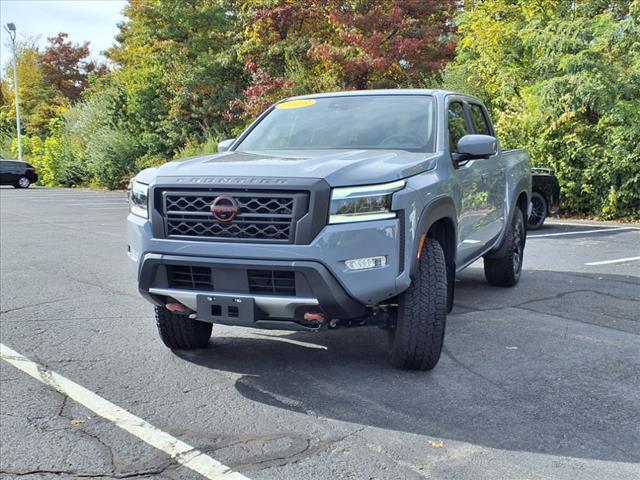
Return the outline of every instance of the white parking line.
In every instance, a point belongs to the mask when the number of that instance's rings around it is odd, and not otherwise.
[[[166,453],[178,463],[200,474],[204,477],[211,480],[249,480],[244,475],[233,471],[211,457],[150,424],[144,420],[130,413],[59,374],[50,370],[43,366],[32,361],[8,347],[0,343],[0,357],[11,365],[86,407],[98,415],[150,445]]]
[[[611,227],[616,227],[616,225],[603,223],[604,224],[591,223],[569,222],[561,221],[547,220],[544,225],[563,226],[590,227],[594,228]],[[640,229],[640,226],[634,227],[631,225],[621,225],[616,228],[623,228],[627,227]]]
[[[640,256],[636,256],[638,257],[630,257],[610,260],[593,262],[588,262],[583,265],[592,266],[602,265],[613,264],[624,263],[629,262],[636,261],[640,260]]]
[[[590,230],[578,231],[568,232],[564,232],[545,234],[532,235],[528,235],[527,238],[533,238],[552,237],[557,236],[576,235],[594,233],[599,233],[615,231],[636,230],[640,230],[640,228],[634,227],[616,227],[614,228],[610,228]]]

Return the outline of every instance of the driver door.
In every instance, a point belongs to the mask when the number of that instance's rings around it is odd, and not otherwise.
[[[480,160],[479,165],[483,182],[482,189],[487,192],[485,210],[485,222],[482,227],[484,239],[487,243],[492,241],[503,231],[505,220],[505,213],[504,209],[506,190],[506,183],[505,166],[501,155],[497,154],[485,160]],[[485,108],[481,104],[470,101],[467,105],[474,132],[476,134],[496,136]]]
[[[458,164],[453,159],[458,141],[465,135],[475,133],[466,102],[461,99],[453,99],[448,105],[447,110],[449,146],[449,151],[452,156],[454,185],[453,194],[458,214],[458,243],[456,263],[461,266],[478,256],[479,251],[485,248],[487,241],[485,229],[487,221],[489,199],[486,179],[486,170],[482,163],[486,160],[472,160]]]

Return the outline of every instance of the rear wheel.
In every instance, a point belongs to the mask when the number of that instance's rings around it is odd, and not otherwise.
[[[15,186],[17,187],[15,188],[21,188],[25,189],[29,187],[31,183],[29,179],[25,176],[20,176],[16,182]]]
[[[430,370],[437,364],[442,350],[445,328],[447,308],[447,270],[443,251],[438,241],[428,238],[422,250],[416,275],[410,287],[399,297],[396,326],[389,332],[390,338],[389,358],[391,364],[398,368],[413,370]]]
[[[543,225],[547,215],[548,209],[547,202],[543,195],[537,192],[533,192],[531,198],[531,213],[528,219],[528,229],[535,230],[539,228]]]
[[[506,235],[505,244],[502,251],[505,252],[500,256],[490,255],[484,256],[484,269],[486,280],[490,285],[509,287],[517,284],[521,275],[526,231],[522,211],[517,207]]]
[[[156,325],[161,339],[166,346],[171,349],[192,349],[205,347],[208,343],[211,336],[212,328],[212,324],[188,318],[187,316],[173,313],[163,307],[155,306]]]

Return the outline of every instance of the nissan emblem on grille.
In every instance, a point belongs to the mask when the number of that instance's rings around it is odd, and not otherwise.
[[[221,222],[229,222],[234,219],[238,212],[238,207],[237,203],[233,198],[226,196],[220,196],[215,198],[210,207],[211,212],[216,219]]]

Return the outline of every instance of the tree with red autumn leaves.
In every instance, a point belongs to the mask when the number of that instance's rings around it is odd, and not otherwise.
[[[49,44],[39,57],[39,62],[45,84],[56,87],[62,95],[71,101],[78,100],[82,91],[86,88],[90,73],[103,74],[108,70],[105,64],[97,64],[89,58],[89,41],[79,45],[68,40],[68,34],[61,32],[55,37],[48,38]]]
[[[341,2],[328,2],[327,17],[332,32],[326,39],[312,40],[309,56],[337,71],[346,88],[364,89],[374,87],[385,87],[416,84],[427,75],[439,72],[455,53],[455,43],[452,38],[453,30],[452,16],[456,5],[456,1],[392,0]]]
[[[410,86],[422,86],[439,73],[455,52],[453,16],[458,2],[454,0],[355,0],[347,2],[334,0],[310,0],[304,3],[292,0],[258,0],[245,3],[243,14],[245,21],[245,39],[241,53],[252,76],[252,84],[244,90],[242,99],[233,102],[229,117],[255,116],[261,105],[290,93],[307,93],[313,90],[313,83],[307,81],[323,75],[333,80],[332,89],[359,89]],[[306,72],[291,79],[291,64]]]
[[[252,119],[256,118],[263,112],[273,103],[280,98],[293,95],[294,82],[281,77],[275,77],[269,74],[265,68],[259,67],[254,62],[249,62],[246,69],[251,76],[251,84],[242,91],[243,98],[234,100],[229,103],[229,109],[223,114],[225,119],[232,122],[238,119],[248,118]]]

